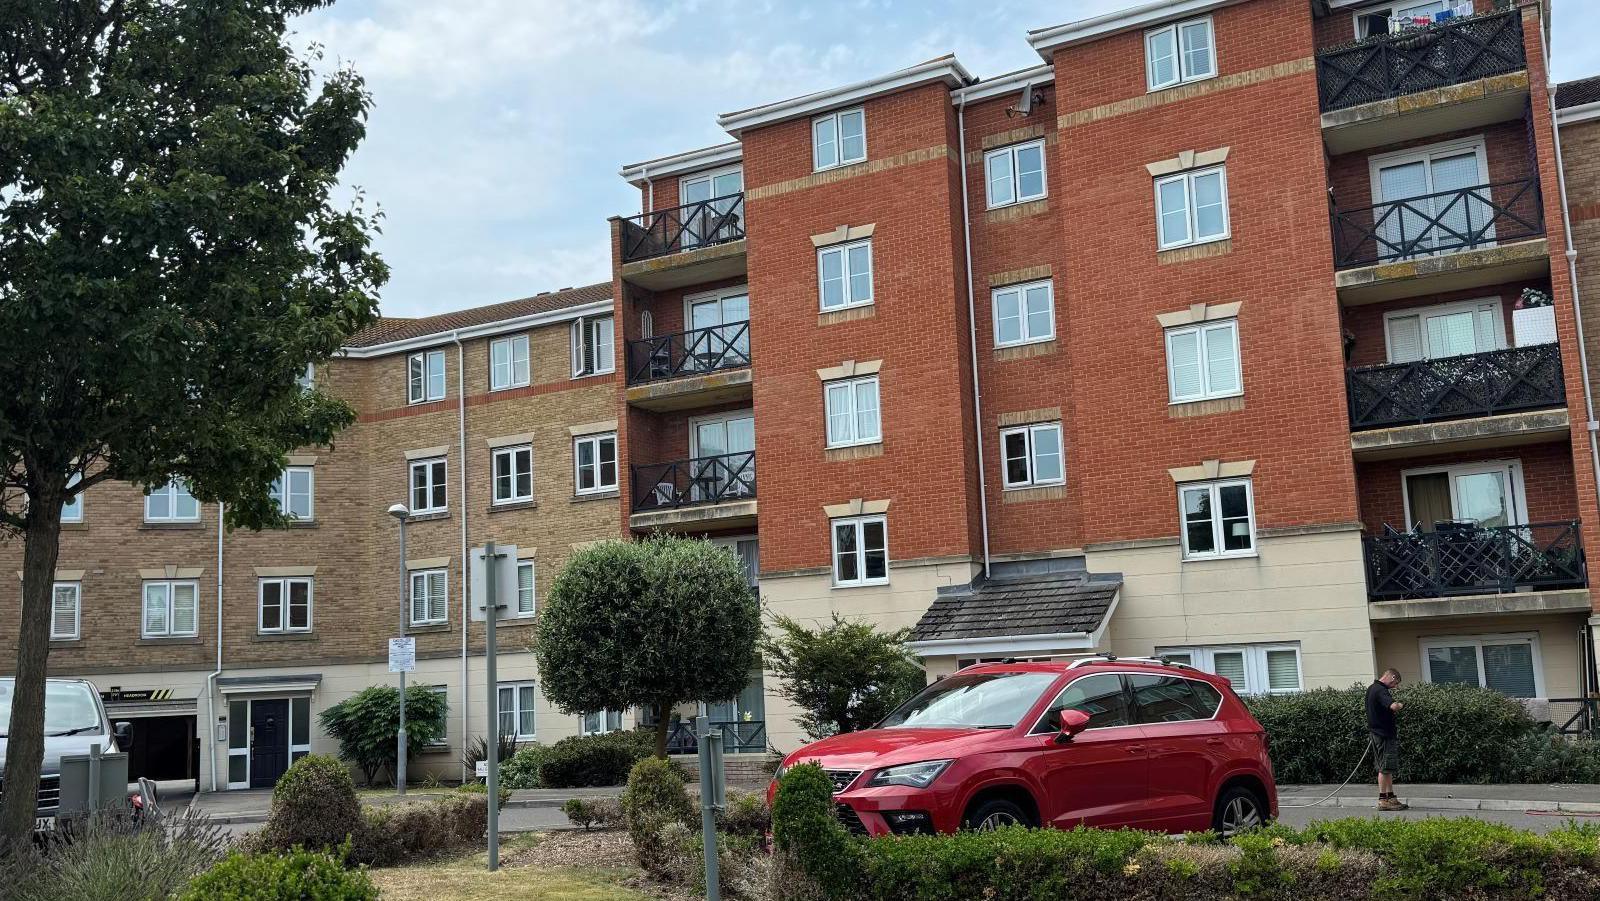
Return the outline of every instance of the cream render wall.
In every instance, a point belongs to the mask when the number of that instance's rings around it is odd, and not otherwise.
[[[1580,631],[1589,616],[1581,612],[1572,614],[1457,617],[1375,624],[1373,628],[1377,669],[1394,666],[1407,681],[1423,682],[1421,642],[1423,638],[1535,633],[1538,637],[1539,655],[1546,697],[1576,697],[1580,695]]]

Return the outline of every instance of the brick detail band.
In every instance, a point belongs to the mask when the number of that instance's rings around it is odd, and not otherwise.
[[[1058,119],[1059,128],[1064,129],[1088,124],[1223,91],[1249,86],[1281,78],[1310,73],[1315,70],[1315,58],[1308,56],[1303,58],[1180,86],[1061,115]]]
[[[815,173],[803,177],[748,189],[745,193],[746,201],[755,201],[821,185],[834,183],[860,176],[877,173],[941,158],[960,163],[956,150],[945,144],[905,152],[888,157]]]

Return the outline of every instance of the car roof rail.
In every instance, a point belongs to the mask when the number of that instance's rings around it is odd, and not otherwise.
[[[1103,652],[1075,661],[1069,665],[1069,669],[1075,669],[1087,665],[1096,665],[1116,662],[1149,664],[1184,669],[1195,670],[1193,666],[1173,660],[1164,656],[1158,658],[1152,657],[1121,657],[1109,652]]]

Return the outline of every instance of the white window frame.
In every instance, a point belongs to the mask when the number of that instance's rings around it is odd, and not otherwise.
[[[1168,328],[1164,330],[1164,341],[1170,405],[1241,396],[1244,390],[1238,323],[1237,318],[1231,318]],[[1175,376],[1176,372],[1173,362],[1173,340],[1188,334],[1198,335],[1198,343],[1201,390],[1197,394],[1179,395]],[[1209,355],[1211,336],[1225,331],[1229,333],[1234,361],[1237,389],[1225,391],[1214,390],[1211,385],[1211,369]]]
[[[1144,52],[1147,92],[1162,90],[1178,85],[1206,80],[1217,76],[1218,68],[1215,27],[1211,15],[1170,23],[1144,32]],[[1183,28],[1203,22],[1207,30],[1210,65],[1210,72],[1198,75],[1187,72],[1182,41]],[[1155,81],[1151,44],[1154,37],[1165,32],[1171,32],[1175,54],[1174,61],[1174,71],[1177,76],[1176,80],[1160,83]]]
[[[442,400],[447,396],[446,365],[444,350],[433,350],[414,353],[407,357],[408,404],[416,404]],[[416,371],[420,363],[420,374]]]
[[[492,339],[489,346],[490,380],[490,391],[496,391],[528,386],[531,382],[530,370],[529,337],[527,333]],[[503,348],[506,355],[503,364],[495,357]]]
[[[991,308],[995,347],[1017,346],[1054,340],[1055,336],[1054,328],[1055,314],[1053,292],[1053,280],[1046,280],[1014,284],[995,288],[991,292]],[[1049,324],[1047,333],[1035,335],[1029,331],[1027,305],[1027,292],[1041,287],[1045,288],[1049,314]],[[1001,338],[999,305],[1002,295],[1016,294],[1021,326],[1019,339],[1007,341]]]
[[[987,208],[992,209],[1040,200],[1048,196],[1048,178],[1044,139],[1039,138],[987,151],[984,156],[984,173]],[[1022,150],[1038,148],[1041,162],[1040,177],[1040,191],[1036,194],[1023,196],[1018,156]],[[1012,199],[996,201],[994,194],[995,177],[991,169],[993,162],[1002,157],[1009,157],[1009,177]]]
[[[529,680],[522,681],[504,681],[496,683],[497,715],[504,715],[507,711],[498,704],[498,691],[511,689],[513,705],[510,711],[515,733],[514,737],[518,742],[535,740],[537,733],[537,724],[536,701],[537,695],[536,682]],[[523,688],[533,689],[535,709],[526,711],[522,707]],[[521,732],[522,716],[524,712],[532,714],[534,731],[526,733]],[[500,735],[500,725],[497,721],[493,726],[496,736]]]
[[[596,711],[588,711],[579,715],[580,723],[580,734],[584,736],[608,734],[614,732],[624,731],[624,712],[616,709],[603,709]],[[588,716],[597,714],[601,717],[600,730],[591,730],[588,726]],[[610,717],[615,714],[617,724],[616,728],[608,728]]]
[[[201,504],[180,480],[175,478],[160,488],[145,494],[144,521],[152,523],[169,522],[199,522],[201,518]],[[150,498],[158,494],[163,494],[167,496],[169,515],[163,517],[151,516]],[[180,497],[188,497],[194,503],[195,515],[188,517],[177,515],[177,502]]]
[[[296,378],[296,382],[302,393],[309,393],[315,389],[316,379],[316,363],[307,363],[305,368],[301,375]]]
[[[494,448],[491,457],[491,500],[493,505],[503,505],[527,502],[533,500],[533,454],[531,444],[518,444]],[[517,458],[519,454],[526,454],[527,464],[527,494],[517,494],[517,484],[520,473],[517,468]],[[510,494],[501,497],[501,468],[503,460],[507,463],[510,486]]]
[[[823,313],[870,305],[875,302],[874,267],[874,256],[871,238],[821,247],[817,251],[817,264],[819,308]],[[842,303],[832,306],[826,305],[824,287],[824,258],[834,254],[839,254],[842,280],[841,291]],[[849,267],[850,249],[864,246],[867,251],[866,272],[869,292],[865,298],[857,298],[853,295],[851,273]]]
[[[620,460],[617,449],[617,436],[615,432],[606,432],[575,436],[573,442],[574,494],[580,496],[610,493],[619,490],[620,474]],[[593,464],[594,486],[587,488],[582,488],[582,479],[583,467],[580,461],[578,447],[584,444],[593,444]],[[613,468],[614,482],[607,484],[603,482],[603,465],[600,450],[602,443],[607,440],[612,443],[614,464]]]
[[[1501,297],[1484,297],[1447,303],[1422,306],[1390,311],[1384,314],[1385,349],[1386,361],[1392,364],[1396,362],[1393,338],[1393,321],[1414,317],[1418,319],[1419,339],[1422,360],[1442,359],[1433,354],[1433,349],[1428,346],[1428,336],[1424,321],[1431,317],[1464,313],[1476,313],[1487,307],[1492,308],[1494,350],[1508,348],[1503,301]]]
[[[612,314],[584,317],[573,321],[570,344],[573,380],[615,372],[615,321]],[[599,340],[599,331],[603,328],[611,333],[608,340]]]
[[[198,581],[181,579],[169,580],[142,580],[141,587],[140,602],[141,638],[154,638],[194,637],[198,635],[200,604]],[[195,629],[187,631],[178,631],[174,628],[176,604],[175,605],[176,589],[178,585],[189,585],[193,590],[195,612],[194,617]],[[165,586],[164,631],[150,631],[147,612],[149,588],[159,585]]]
[[[1442,473],[1447,476],[1451,499],[1452,513],[1457,514],[1457,498],[1455,481],[1458,476],[1490,472],[1501,474],[1506,478],[1512,507],[1508,512],[1509,525],[1522,525],[1528,523],[1528,511],[1523,468],[1519,459],[1477,460],[1464,463],[1417,467],[1402,470],[1400,474],[1400,490],[1405,516],[1405,524],[1408,531],[1415,528],[1409,494],[1409,478],[1413,476]]]
[[[431,514],[448,512],[449,507],[448,494],[448,457],[430,457],[408,461],[407,476],[407,494],[412,503],[411,514]],[[419,468],[424,470],[427,475],[425,491],[426,505],[416,505],[415,484],[415,473]],[[445,499],[443,505],[433,505],[433,498],[439,486],[445,487]],[[443,473],[436,479],[434,466],[443,466]]]
[[[62,504],[61,513],[61,522],[66,524],[70,523],[75,524],[84,522],[84,497],[86,492],[80,491],[69,500]],[[68,479],[67,488],[73,488],[82,481],[82,473],[73,473]]]
[[[1381,182],[1381,171],[1386,168],[1420,162],[1427,162],[1428,188],[1422,196],[1429,196],[1434,193],[1432,159],[1443,156],[1457,156],[1469,151],[1474,154],[1478,169],[1476,186],[1491,185],[1485,136],[1479,135],[1369,156],[1369,187],[1375,216],[1383,216],[1382,208],[1414,198],[1410,197],[1384,198]],[[1497,246],[1492,218],[1480,242],[1467,249],[1478,249]],[[1413,259],[1438,253],[1456,253],[1462,249],[1435,251],[1420,244],[1414,254],[1393,259]]]
[[[517,564],[518,585],[517,590],[517,608],[513,615],[518,618],[531,618],[537,616],[537,571],[535,559],[520,559]],[[529,572],[527,604],[527,610],[523,609],[522,573],[525,568]]]
[[[889,556],[887,518],[884,514],[838,518],[829,520],[830,540],[830,567],[833,587],[839,588],[889,584]],[[874,522],[881,523],[884,540],[884,576],[870,579],[866,574],[866,547],[864,541],[865,526]],[[854,527],[856,535],[856,549],[854,553],[857,566],[858,579],[853,580],[841,580],[838,567],[839,551],[836,531],[842,526]]]
[[[823,171],[844,166],[863,161],[867,158],[867,131],[865,123],[864,107],[858,106],[831,112],[811,119],[811,137],[814,171]],[[847,159],[844,157],[841,119],[852,114],[859,114],[861,118],[861,128],[862,148],[860,157]],[[826,121],[831,121],[833,125],[834,161],[825,163],[820,156],[820,145],[817,138],[817,129],[819,124]]]
[[[825,442],[827,448],[835,448],[881,444],[883,439],[883,401],[881,383],[877,374],[823,382]],[[876,418],[877,425],[876,434],[870,437],[862,437],[856,421],[860,412],[857,405],[857,387],[871,382],[874,387],[874,394],[877,399]],[[832,422],[836,413],[830,405],[830,395],[838,388],[845,389],[843,393],[848,400],[848,408],[836,414],[846,416],[850,424],[850,435],[846,438],[836,438],[832,429]]]
[[[1488,688],[1483,650],[1484,644],[1499,645],[1523,643],[1530,645],[1535,688],[1533,698],[1548,698],[1541,651],[1540,632],[1522,632],[1517,633],[1497,633],[1476,635],[1424,636],[1419,638],[1420,670],[1423,681],[1432,683],[1428,652],[1433,647],[1451,647],[1474,646],[1477,658],[1479,686]]]
[[[1246,685],[1233,687],[1235,692],[1243,695],[1294,694],[1305,690],[1303,652],[1298,642],[1280,642],[1255,644],[1235,644],[1204,646],[1184,646],[1155,649],[1157,658],[1188,654],[1190,666],[1215,675],[1214,658],[1219,653],[1239,653],[1243,655]],[[1268,652],[1292,651],[1296,662],[1296,687],[1275,689],[1270,688],[1267,659]]]
[[[1158,248],[1163,251],[1182,247],[1202,245],[1231,238],[1231,221],[1228,182],[1225,164],[1193,169],[1153,179]],[[1219,173],[1223,222],[1223,228],[1220,233],[1202,238],[1196,237],[1197,227],[1194,181],[1197,177]],[[1161,189],[1164,184],[1183,181],[1187,221],[1187,236],[1182,240],[1168,242],[1162,232],[1163,212],[1161,201]]]
[[[81,583],[76,581],[57,581],[52,584],[50,619],[50,641],[75,641],[81,639],[81,602],[82,598]],[[70,591],[73,617],[71,633],[61,633],[56,630],[57,616],[57,606],[63,591]]]
[[[449,722],[450,718],[449,711],[449,693],[448,686],[444,684],[427,685],[428,690],[444,698],[446,705],[446,715],[441,719],[442,729],[436,740],[428,743],[425,747],[440,749],[447,747],[449,743]]]
[[[1015,490],[1065,484],[1065,451],[1061,422],[1048,422],[1001,429],[999,446],[1002,481],[1004,490]],[[1055,431],[1060,455],[1061,477],[1053,479],[1037,479],[1037,464],[1035,434],[1042,431]],[[1006,455],[1006,438],[1014,434],[1025,435],[1025,458],[1029,474],[1024,480],[1015,482],[1009,479],[1009,460]]]
[[[444,624],[449,622],[449,573],[447,568],[412,569],[408,571],[409,585],[407,600],[407,622],[414,627]],[[427,587],[433,575],[442,575],[439,583],[442,587],[441,602],[442,616],[432,616],[432,595],[427,593]],[[423,585],[428,607],[428,616],[422,619],[416,619],[417,601],[417,590],[419,579]]]
[[[1205,560],[1253,557],[1258,556],[1258,539],[1254,506],[1252,478],[1247,477],[1204,481],[1184,482],[1177,485],[1177,492],[1182,560]],[[1241,485],[1245,487],[1250,541],[1248,549],[1227,550],[1223,532],[1223,519],[1220,506],[1220,493],[1223,488]],[[1188,491],[1209,490],[1211,496],[1212,528],[1215,551],[1191,552],[1188,545],[1188,530],[1185,515],[1184,496]]]
[[[315,486],[314,467],[300,466],[291,466],[285,468],[269,490],[269,494],[284,514],[294,521],[309,522],[314,520],[315,510]],[[300,493],[304,494],[306,501],[306,511],[304,516],[297,515],[285,506],[286,493],[291,506],[295,496]],[[293,483],[295,476],[303,476],[305,481],[304,492],[295,492]]]
[[[1388,20],[1392,23],[1398,9],[1412,8],[1429,4],[1429,0],[1396,0],[1396,2],[1379,3],[1374,5],[1352,9],[1352,33],[1356,41],[1391,33],[1387,31],[1381,33],[1365,35],[1361,35],[1361,20],[1366,16],[1385,13]],[[1447,9],[1452,9],[1456,6],[1463,5],[1459,0],[1444,0]],[[1465,4],[1470,6],[1470,0]]]
[[[257,628],[258,634],[281,634],[308,633],[313,630],[314,614],[314,578],[305,576],[293,577],[268,577],[258,579],[258,619]],[[306,625],[302,627],[292,626],[290,612],[290,583],[304,583],[306,587]],[[269,583],[277,585],[279,592],[279,626],[271,628],[265,626],[264,618],[266,589]]]

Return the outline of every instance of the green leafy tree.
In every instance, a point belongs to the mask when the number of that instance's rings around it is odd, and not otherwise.
[[[285,40],[288,19],[325,4],[328,0],[14,0],[0,5],[0,385],[0,528],[24,538],[23,579],[15,691],[0,804],[0,839],[24,837],[31,828],[41,759],[51,586],[58,556],[61,505],[98,483],[115,479],[152,489],[178,477],[200,501],[226,503],[231,525],[258,528],[282,524],[267,491],[293,448],[327,444],[354,416],[347,404],[296,384],[309,365],[331,358],[348,336],[372,320],[386,267],[370,248],[377,215],[332,199],[343,166],[364,135],[369,96],[357,74],[343,69],[322,78]]]
[[[566,713],[634,707],[648,708],[656,715],[655,754],[665,758],[670,709],[682,702],[717,702],[737,695],[760,662],[755,648],[760,628],[759,604],[736,557],[708,541],[659,536],[636,542],[611,541],[593,545],[575,554],[557,577],[540,617],[534,650],[546,697]]]
[[[372,786],[379,771],[387,768],[392,783],[395,775],[397,734],[399,723],[399,690],[394,686],[372,686],[323,711],[319,717],[323,729],[339,743],[338,758],[361,769],[367,784]],[[439,742],[446,733],[447,703],[445,697],[428,685],[409,684],[405,692],[408,759],[417,754],[427,745]]]
[[[797,721],[812,739],[871,727],[926,684],[922,667],[904,646],[909,631],[880,632],[869,623],[848,621],[835,613],[830,624],[813,629],[782,615],[774,619],[774,631],[762,639],[761,648],[767,667],[780,678],[779,693],[803,710]]]

